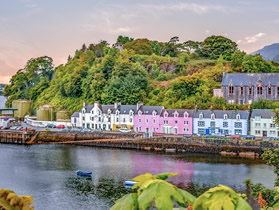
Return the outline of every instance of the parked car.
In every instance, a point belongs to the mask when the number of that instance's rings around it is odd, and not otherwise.
[[[127,128],[120,128],[119,131],[124,133],[128,133],[132,131],[131,130]]]
[[[82,130],[79,128],[73,128],[72,127],[71,132],[80,132]]]
[[[18,127],[13,126],[9,128],[11,129],[9,130],[16,130],[17,128]]]
[[[191,135],[184,135],[184,138],[191,138]]]
[[[232,135],[230,136],[226,136],[226,138],[235,139],[240,139],[242,138],[238,135]]]
[[[91,129],[87,128],[84,128],[80,131],[83,132],[91,132]]]
[[[55,128],[57,127],[53,124],[47,124],[47,126],[45,127],[50,128]]]
[[[4,130],[7,130],[11,128],[8,126],[3,127]]]
[[[68,128],[64,128],[63,130],[64,132],[68,132],[72,130]]]
[[[242,139],[249,139],[254,140],[255,138],[255,136],[249,135],[245,135],[247,136],[243,136]]]
[[[17,130],[21,130],[23,127],[20,126],[15,129]]]
[[[48,126],[44,124],[39,124],[38,127],[45,128]]]
[[[63,129],[66,127],[63,125],[59,125],[57,126],[56,127],[56,128]]]

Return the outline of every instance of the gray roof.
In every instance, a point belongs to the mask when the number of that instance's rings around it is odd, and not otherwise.
[[[117,109],[115,109],[114,108],[113,113],[116,113],[116,110],[119,110],[120,112],[120,114],[129,114],[130,110],[132,110],[135,114],[137,110],[137,106],[135,105],[118,105]]]
[[[107,113],[110,108],[113,112],[114,106],[115,105],[101,105],[102,111],[103,113]]]
[[[262,118],[270,119],[270,118],[275,116],[275,112],[274,114],[273,110],[269,109],[253,109],[251,116],[251,118],[255,118],[255,116],[260,116]]]
[[[164,108],[163,106],[142,106],[144,105],[140,106],[139,110],[140,110],[144,113],[142,114],[148,115],[152,115],[152,113],[154,110],[158,113],[156,114],[159,114],[159,116]]]
[[[189,117],[193,117],[195,110],[181,109],[164,109],[161,113],[161,117],[163,117],[164,112],[167,111],[169,115],[169,117],[174,117],[174,113],[177,112],[178,112],[179,116],[177,117],[184,117],[184,113],[187,112],[188,112],[189,116]]]
[[[85,108],[86,112],[87,113],[91,113],[89,112],[93,109],[94,105],[88,104],[86,104],[81,110],[80,112],[82,112],[82,109]]]
[[[279,73],[227,73],[223,78],[222,82],[222,86],[227,86],[232,83],[236,86],[241,86],[239,85],[248,86],[249,84],[253,85],[257,84],[259,81],[263,81],[261,82],[265,85],[271,84],[269,85],[278,85],[279,83]]]
[[[74,112],[71,117],[79,117],[79,112]]]
[[[199,116],[202,112],[204,116],[204,118],[211,118],[211,114],[215,114],[215,118],[218,119],[224,119],[224,115],[226,114],[228,115],[228,119],[236,119],[236,115],[238,115],[239,114],[241,119],[248,119],[249,117],[249,110],[243,110],[245,111],[237,110],[197,110],[194,115],[194,118],[199,118]]]

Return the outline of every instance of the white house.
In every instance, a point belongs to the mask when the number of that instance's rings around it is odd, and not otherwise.
[[[197,110],[194,115],[193,122],[193,134],[201,134],[214,135],[218,134],[231,135],[248,135],[248,127],[249,111],[247,110],[243,111],[229,110]]]
[[[251,135],[253,135],[257,137],[264,137],[262,138],[269,137],[278,137],[279,135],[279,128],[275,121],[274,116],[275,118],[275,114],[272,110],[268,109],[254,109],[252,112],[250,121]]]
[[[79,112],[74,112],[71,117],[71,123],[72,127],[77,128],[81,127],[79,115]]]

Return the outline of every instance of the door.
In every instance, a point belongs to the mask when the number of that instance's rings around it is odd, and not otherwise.
[[[263,137],[266,137],[267,135],[267,131],[263,131]]]

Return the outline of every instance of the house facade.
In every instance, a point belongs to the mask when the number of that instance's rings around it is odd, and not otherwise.
[[[79,112],[74,112],[71,117],[71,124],[73,128],[80,128],[81,127],[80,123]]]
[[[145,106],[142,104],[138,104],[137,107],[137,111],[135,115],[134,116],[134,130],[135,132],[146,133],[151,133],[149,132],[156,133],[160,133],[160,116],[162,111],[164,107],[162,106]]]
[[[185,135],[191,135],[192,133],[192,126],[194,110],[188,110],[176,109],[178,110],[172,109],[166,109],[161,112],[159,129],[161,134],[162,133],[166,134]]]
[[[225,99],[227,103],[247,104],[251,104],[251,103],[260,99],[273,100],[279,100],[279,73],[228,73],[223,75],[222,86],[222,92]]]
[[[120,103],[115,103],[113,109],[113,111],[111,115],[112,129],[114,131],[119,131],[120,128],[126,128],[132,130],[134,130],[134,116],[137,111],[137,105],[123,105]]]
[[[227,135],[248,135],[248,131],[249,127],[248,125],[249,121],[249,111],[247,110],[243,111],[227,110],[197,110],[194,115],[193,124],[193,134],[197,134],[216,135],[220,134]]]
[[[250,120],[251,135],[258,137],[268,138],[269,137],[278,137],[279,135],[279,128],[274,119],[275,115],[275,114],[272,110],[268,109],[254,109],[252,112]]]

